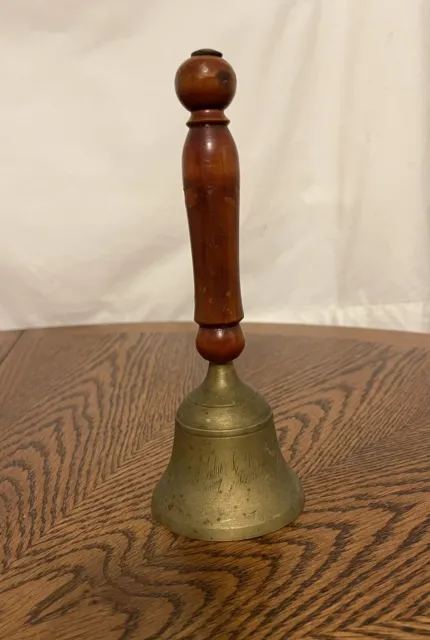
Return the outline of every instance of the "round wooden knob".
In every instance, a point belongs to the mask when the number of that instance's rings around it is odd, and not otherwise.
[[[190,58],[181,65],[177,72],[175,80],[175,87],[178,98],[183,106],[189,111],[208,110],[214,109],[223,110],[227,108],[235,95],[237,82],[235,73],[231,66],[223,59],[221,53],[210,49],[202,49],[193,53]]]

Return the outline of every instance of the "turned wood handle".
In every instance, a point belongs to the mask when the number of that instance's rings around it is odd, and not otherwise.
[[[243,317],[239,270],[239,161],[235,142],[228,128],[229,121],[223,112],[234,98],[236,87],[236,77],[233,70],[220,53],[212,50],[203,49],[193,53],[191,57],[183,63],[176,74],[175,85],[177,95],[182,105],[192,114],[188,122],[189,131],[184,146],[182,160],[183,181],[192,253],[195,294],[195,321],[200,325],[196,340],[197,349],[204,358],[213,362],[223,363],[238,358],[244,347],[244,337],[239,323]]]

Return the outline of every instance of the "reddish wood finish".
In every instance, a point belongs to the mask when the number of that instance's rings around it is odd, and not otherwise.
[[[240,324],[234,324],[236,325],[216,328],[200,326],[196,339],[196,347],[201,356],[207,360],[221,364],[227,362],[231,361],[238,357],[243,350],[245,345],[245,338]]]
[[[239,271],[239,161],[235,142],[228,128],[229,121],[223,113],[235,95],[236,79],[234,71],[218,52],[202,50],[183,63],[176,75],[175,86],[179,101],[192,113],[188,123],[190,129],[184,145],[182,166],[185,200],[188,217],[193,264],[195,292],[195,320],[201,327],[197,335],[196,344],[199,353],[207,360],[222,363],[235,359],[242,352],[245,342],[239,323],[243,317]]]

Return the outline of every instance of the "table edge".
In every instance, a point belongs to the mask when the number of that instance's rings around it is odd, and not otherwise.
[[[366,341],[403,346],[430,348],[430,335],[425,333],[409,332],[398,330],[392,330],[324,325],[308,325],[250,322],[243,322],[244,334],[257,335],[287,337],[296,337]],[[13,331],[0,331],[0,336],[23,334],[29,337],[40,338],[47,334],[62,333],[76,334],[119,333],[195,333],[198,326],[191,322],[144,322],[142,323],[128,323],[72,325],[53,327],[25,329],[21,332]],[[15,349],[16,340],[11,350]]]

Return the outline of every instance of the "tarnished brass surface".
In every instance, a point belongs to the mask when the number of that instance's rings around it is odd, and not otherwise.
[[[283,459],[277,438],[271,409],[262,396],[240,380],[232,363],[222,365],[210,364],[205,381],[187,396],[177,411],[172,455],[168,466],[153,493],[152,509],[155,519],[173,532],[191,538],[206,540],[235,540],[255,537],[277,530],[295,519],[302,510],[304,498],[300,480]]]

